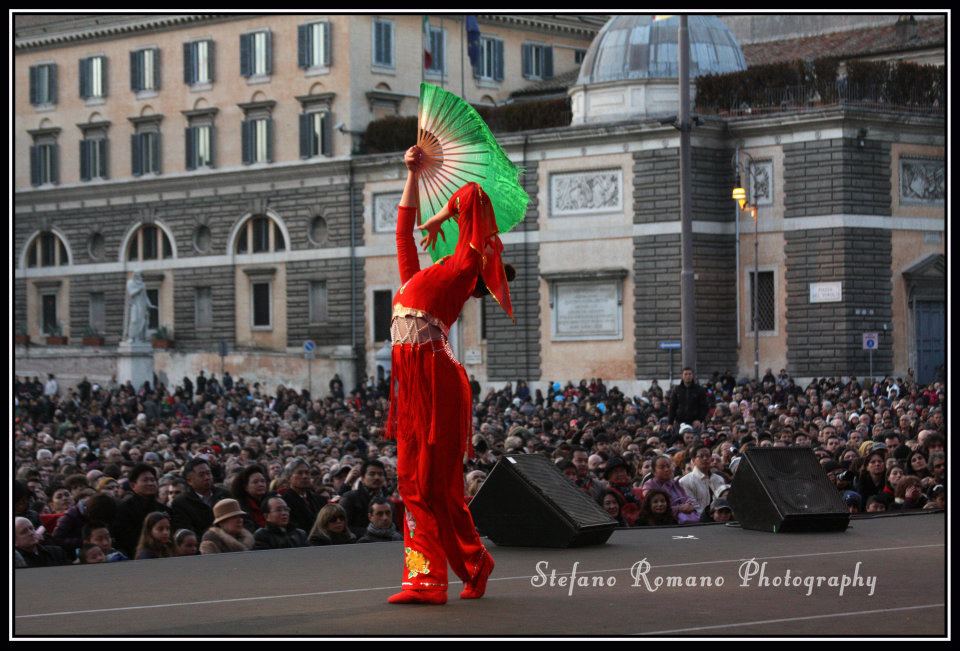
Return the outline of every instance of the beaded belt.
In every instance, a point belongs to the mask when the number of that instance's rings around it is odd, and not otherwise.
[[[453,362],[458,363],[448,342],[448,331],[442,322],[425,312],[399,305],[394,305],[391,323],[391,340],[393,346],[408,344],[429,345],[432,351],[437,352],[442,351],[448,355]]]

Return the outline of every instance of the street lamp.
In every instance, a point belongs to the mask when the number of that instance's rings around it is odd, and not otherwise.
[[[749,209],[755,225],[755,236],[754,240],[755,256],[754,275],[752,284],[753,310],[753,321],[755,345],[755,358],[754,362],[755,370],[755,381],[759,383],[759,369],[760,365],[758,308],[759,264],[758,250],[759,246],[758,229],[758,216],[757,207],[741,183],[740,168],[740,161],[737,159],[737,179],[731,198],[737,201],[741,211]],[[752,172],[750,165],[754,162],[749,154],[743,153],[749,160],[747,167],[747,173],[749,176]],[[756,183],[750,183],[751,190]]]

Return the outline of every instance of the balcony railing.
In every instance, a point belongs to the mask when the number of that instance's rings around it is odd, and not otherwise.
[[[942,89],[932,88],[928,91],[895,92],[891,85],[853,84],[841,80],[830,86],[820,86],[804,85],[774,88],[746,93],[730,93],[727,99],[702,102],[697,98],[696,111],[701,114],[729,117],[744,117],[789,112],[802,112],[834,107],[852,107],[929,116],[945,116],[946,96]]]

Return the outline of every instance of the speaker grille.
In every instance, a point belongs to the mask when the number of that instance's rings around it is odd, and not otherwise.
[[[835,510],[846,511],[845,507],[833,483],[823,481],[825,474],[815,455],[807,449],[807,453],[796,449],[785,448],[749,449],[746,454],[761,477],[765,486],[784,515],[831,512]]]
[[[518,455],[505,458],[508,463],[514,462],[514,469],[529,482],[532,488],[555,504],[578,528],[594,525],[608,525],[610,521],[609,515],[580,490],[570,491],[570,483],[549,460],[539,455]]]

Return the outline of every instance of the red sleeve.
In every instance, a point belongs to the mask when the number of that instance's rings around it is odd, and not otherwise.
[[[408,207],[400,206],[398,210],[396,237],[398,265],[400,274],[401,284],[405,283],[420,270],[418,254],[413,234],[414,225],[417,211],[416,207]]]

